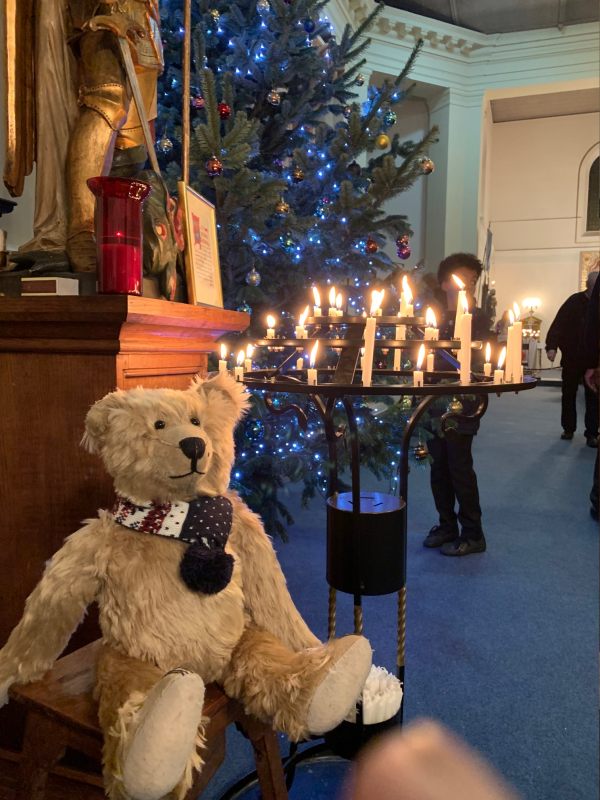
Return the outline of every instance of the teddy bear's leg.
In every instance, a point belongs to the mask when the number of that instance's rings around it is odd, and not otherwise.
[[[298,652],[291,651],[269,632],[253,627],[248,627],[233,653],[223,681],[226,693],[240,700],[248,712],[264,721],[272,721],[275,728],[283,732],[294,741],[314,734],[321,734],[335,727],[347,716],[359,697],[371,666],[372,651],[368,641],[360,636],[348,636]]]
[[[121,654],[105,645],[98,663],[96,693],[99,703],[99,720],[104,733],[104,777],[107,793],[111,800],[158,800],[171,792],[174,798],[183,797],[192,784],[194,770],[199,770],[203,764],[197,750],[204,745],[201,726],[204,691],[204,683],[198,675],[185,669],[176,669],[166,674],[154,665]]]

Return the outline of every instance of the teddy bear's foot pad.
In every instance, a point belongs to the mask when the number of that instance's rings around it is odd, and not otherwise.
[[[331,730],[343,721],[360,696],[372,664],[372,650],[368,641],[362,636],[350,635],[330,642],[328,646],[334,650],[323,680],[317,687],[310,701],[306,724],[311,734],[319,735]]]
[[[126,745],[122,768],[123,785],[128,795],[135,800],[158,800],[171,791],[182,779],[188,762],[194,753],[198,728],[201,722],[205,688],[202,679],[197,674],[181,669],[168,673],[152,688],[134,720],[130,740]]]

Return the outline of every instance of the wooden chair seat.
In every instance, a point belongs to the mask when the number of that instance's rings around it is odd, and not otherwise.
[[[27,707],[27,717],[19,780],[15,800],[45,800],[49,775],[69,748],[100,762],[103,736],[98,722],[97,704],[93,697],[97,659],[101,643],[96,641],[58,660],[53,669],[39,681],[26,685],[11,687],[10,696]],[[185,800],[196,800],[225,758],[225,732],[229,724],[237,723],[253,746],[259,782],[264,800],[288,800],[285,779],[276,734],[269,726],[247,715],[239,703],[227,697],[216,684],[207,685],[203,714],[209,721],[206,727],[206,747],[202,753],[205,764]],[[86,782],[102,787],[101,777],[88,777]]]

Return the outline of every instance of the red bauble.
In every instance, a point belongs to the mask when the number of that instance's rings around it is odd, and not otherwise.
[[[409,258],[411,254],[411,249],[410,247],[405,245],[398,248],[397,253],[398,257],[403,260],[405,260]]]
[[[218,104],[218,111],[219,115],[222,120],[226,120],[230,118],[231,112],[231,108],[226,102],[222,102]]]
[[[369,236],[366,242],[366,252],[370,254],[375,254],[378,250],[378,246],[375,240],[374,240],[370,237]]]
[[[211,156],[206,162],[205,166],[207,173],[210,177],[216,177],[221,175],[223,171],[223,165],[221,161],[215,156]]]
[[[409,245],[409,237],[408,233],[400,236],[396,239],[397,248],[401,248]]]

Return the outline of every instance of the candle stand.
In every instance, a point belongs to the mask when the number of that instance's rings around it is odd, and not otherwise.
[[[279,367],[244,373],[244,383],[249,389],[264,390],[267,407],[275,414],[293,413],[303,429],[307,428],[307,412],[297,404],[275,407],[272,395],[284,394],[306,395],[322,419],[328,447],[327,502],[327,553],[326,576],[329,587],[328,632],[330,638],[336,635],[336,595],[338,591],[352,595],[354,606],[354,633],[363,634],[362,597],[397,593],[397,625],[396,672],[404,691],[406,619],[407,506],[410,439],[419,421],[435,399],[442,396],[475,395],[475,408],[468,415],[453,409],[442,415],[442,431],[453,420],[480,419],[486,412],[490,395],[533,389],[537,383],[536,378],[526,377],[519,383],[497,383],[482,374],[474,373],[470,383],[461,383],[456,370],[439,370],[424,373],[424,386],[413,386],[413,370],[373,369],[374,385],[361,384],[361,370],[357,369],[365,321],[364,317],[314,317],[305,323],[310,329],[309,339],[265,339],[255,342],[283,356]],[[384,396],[412,396],[412,411],[403,434],[399,464],[399,496],[377,492],[362,492],[360,484],[359,428],[351,399],[356,396],[375,399]],[[298,753],[294,745],[286,762],[288,787],[292,782],[296,765],[301,760],[335,755],[350,758],[374,735],[402,720],[404,697],[398,715],[384,722],[371,725],[363,724],[361,708],[358,703],[356,722],[345,722],[326,735],[324,743]],[[316,385],[307,385],[307,370],[286,369],[296,359],[297,350],[309,347],[317,337],[323,346],[340,349],[336,368],[318,369]],[[338,491],[338,445],[347,436],[350,448],[351,492]],[[381,338],[376,340],[376,347],[415,351],[423,342],[422,338],[404,339]],[[376,317],[378,327],[405,325],[417,334],[425,324],[421,318]],[[443,352],[460,349],[460,340],[436,341],[425,341],[426,347]],[[334,408],[342,403],[348,426],[340,429],[333,421]],[[229,800],[240,796],[241,783],[224,796]],[[481,349],[481,342],[472,342],[473,349]]]

